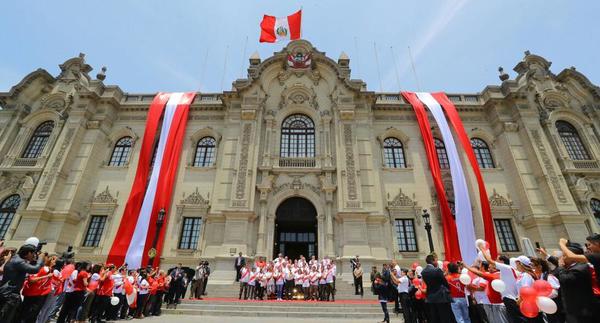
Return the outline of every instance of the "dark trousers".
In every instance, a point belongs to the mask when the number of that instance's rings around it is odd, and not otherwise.
[[[96,297],[94,298],[90,316],[92,321],[96,321],[101,320],[104,318],[109,318],[110,301],[110,296],[106,296],[104,295],[100,296],[96,295]],[[106,316],[105,314],[106,311]]]
[[[138,294],[137,301],[137,306],[136,310],[135,317],[141,317],[143,314],[144,309],[146,305],[149,295],[150,294]]]
[[[361,297],[364,293],[363,286],[362,276],[358,277],[354,277],[355,295],[359,295],[360,293]]]
[[[241,301],[242,297],[243,296],[245,300],[246,299],[248,298],[248,283],[244,282],[240,282],[239,298]]]
[[[399,314],[400,310],[399,296],[398,294],[397,287],[393,285],[390,285],[390,291],[389,296],[390,294],[390,300],[393,300],[394,302],[394,312]]]
[[[57,323],[64,323],[68,320],[75,319],[76,314],[77,310],[82,304],[84,300],[84,291],[76,291],[65,294],[65,300],[58,316]]]
[[[404,292],[403,293],[399,293],[399,302],[400,302],[403,314],[404,322],[407,323],[415,323],[416,321],[413,308],[408,293]]]
[[[239,266],[235,266],[236,272],[236,277],[235,281],[238,282],[240,280],[241,276],[241,268],[243,267]]]
[[[17,313],[18,308],[21,303],[21,298],[20,293],[14,292],[5,296],[1,299],[0,308],[0,322],[12,322]]]
[[[390,322],[389,313],[387,307],[387,301],[380,301],[381,307],[384,314],[384,322]]]
[[[46,299],[47,295],[42,296],[25,296],[19,308],[17,316],[20,318],[20,322],[31,323],[35,323],[38,315]]]
[[[328,283],[327,286],[327,295],[326,297],[328,302],[330,300],[330,296],[332,301],[335,301],[335,288],[334,283]]]
[[[456,323],[454,315],[452,311],[450,303],[427,303],[429,311],[429,317],[428,323]]]
[[[472,323],[477,322],[490,323],[494,323],[489,321],[486,314],[482,304],[473,304],[475,305],[471,307],[473,307],[475,312],[474,315],[477,318],[471,317],[471,319]]]
[[[206,292],[206,288],[209,277],[206,277],[201,280],[201,295],[207,295]]]

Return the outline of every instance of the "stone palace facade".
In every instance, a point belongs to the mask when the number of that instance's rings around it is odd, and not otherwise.
[[[378,93],[367,90],[365,82],[351,78],[349,57],[343,52],[336,62],[305,41],[299,39],[264,61],[256,54],[249,59],[248,78],[235,80],[231,90],[220,93],[199,93],[192,104],[168,222],[162,266],[167,267],[179,262],[192,266],[201,258],[210,260],[216,282],[233,280],[232,255],[241,252],[250,257],[261,255],[270,257],[279,252],[294,256],[299,254],[337,257],[344,264],[342,271],[347,272],[347,259],[359,254],[367,265],[395,258],[404,264],[420,260],[430,251],[421,210],[429,210],[435,250],[443,255],[442,231],[435,193],[414,112],[398,93]],[[13,247],[32,235],[48,241],[46,249],[61,252],[72,244],[79,259],[104,260],[115,237],[134,178],[148,107],[155,93],[137,94],[124,92],[117,86],[105,84],[105,68],[94,78],[89,75],[92,69],[81,55],[60,64],[61,74],[55,77],[42,69],[35,70],[7,92],[0,92],[0,235]],[[513,70],[519,75],[513,80],[501,72],[502,85],[485,87],[481,93],[447,95],[456,105],[471,139],[488,191],[499,245],[505,254],[524,253],[523,237],[552,249],[561,236],[581,242],[589,233],[600,231],[600,89],[572,67],[555,74],[549,70],[551,62],[528,52]],[[477,232],[483,234],[475,177],[468,173]],[[435,141],[442,166],[448,166],[443,141]],[[442,171],[452,201],[450,171]]]

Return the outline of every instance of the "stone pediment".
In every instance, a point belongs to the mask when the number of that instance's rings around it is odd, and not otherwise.
[[[107,185],[105,190],[99,193],[92,198],[91,203],[96,204],[116,204],[118,200],[114,197],[113,197],[109,190],[109,185],[108,187]]]
[[[413,200],[414,198],[414,193],[412,198],[403,193],[401,187],[398,194],[391,200],[389,200],[390,196],[388,192],[388,203],[387,201],[388,208],[411,208],[415,207],[417,203]]]
[[[208,208],[210,204],[208,197],[205,199],[199,192],[197,187],[196,190],[192,193],[180,201],[180,205],[181,204],[188,206],[194,206],[204,208]]]
[[[491,208],[510,208],[514,205],[512,201],[497,193],[495,189],[494,188],[493,193],[489,198]]]

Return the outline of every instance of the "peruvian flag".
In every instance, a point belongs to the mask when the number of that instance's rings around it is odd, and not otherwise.
[[[300,10],[295,13],[286,17],[280,18],[268,15],[264,15],[263,19],[260,25],[261,29],[260,42],[266,42],[273,43],[282,40],[293,40],[300,39],[301,35],[301,20],[302,10]]]
[[[164,209],[167,215],[163,221],[167,222],[175,179],[187,123],[189,108],[195,96],[194,92],[185,93],[158,93],[149,107],[144,135],[133,185],[114,241],[108,256],[108,263],[127,263],[130,268],[140,268],[148,263],[150,250],[153,246],[155,237],[157,237],[155,249],[152,253],[156,254],[153,267],[159,262],[164,240],[166,226],[161,227],[161,231],[157,232],[156,224],[159,210]],[[158,137],[155,161],[151,164],[156,137]]]

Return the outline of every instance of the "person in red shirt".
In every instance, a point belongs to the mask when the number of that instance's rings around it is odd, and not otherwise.
[[[101,271],[99,281],[99,283],[93,303],[91,318],[92,322],[102,323],[103,318],[109,315],[109,311],[111,307],[110,300],[113,295],[114,281],[112,280],[112,276],[115,271],[115,266],[112,264],[108,264],[105,270]]]
[[[485,279],[488,283],[485,292],[490,304],[484,304],[484,310],[490,322],[496,322],[505,323],[510,322],[501,294],[496,291],[492,288],[491,283],[494,280],[500,280],[500,273],[496,268],[494,263],[482,262],[480,267],[484,270],[478,270],[463,263],[464,268],[477,275]]]
[[[58,316],[57,323],[64,323],[73,319],[75,319],[77,310],[82,304],[84,300],[85,291],[89,281],[90,276],[88,272],[90,265],[87,261],[83,261],[75,264],[76,273],[74,272],[75,277],[74,282],[74,288],[72,292],[67,292],[65,295],[65,300]]]
[[[23,301],[20,306],[18,313],[20,313],[20,318],[22,322],[35,322],[40,311],[45,302],[46,298],[52,291],[52,268],[55,264],[56,260],[56,255],[45,257],[44,265],[37,274],[29,275],[27,278],[23,287],[22,294],[24,297]]]
[[[451,303],[451,307],[457,322],[462,323],[470,323],[470,320],[467,300],[465,296],[465,286],[460,281],[459,265],[451,261],[448,265],[448,274],[446,277],[446,279],[450,288],[450,294],[454,301]]]

